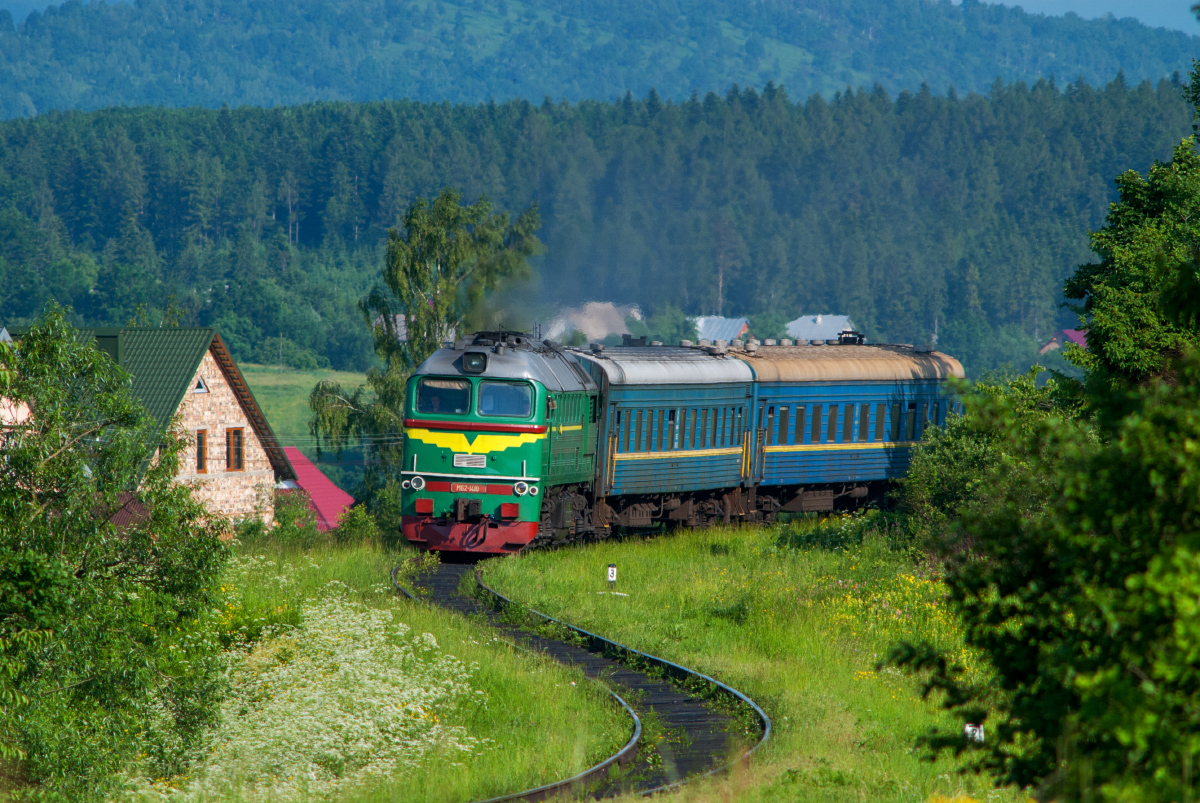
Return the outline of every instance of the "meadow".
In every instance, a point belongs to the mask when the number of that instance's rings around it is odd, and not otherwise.
[[[245,363],[238,365],[281,445],[296,447],[311,460],[319,463],[321,469],[335,484],[352,494],[362,475],[362,460],[359,448],[345,451],[339,459],[327,452],[318,460],[315,440],[309,432],[308,426],[311,413],[308,404],[309,395],[318,382],[328,379],[339,383],[346,388],[353,388],[366,382],[366,374],[331,370],[306,370]]]
[[[772,716],[776,734],[748,770],[685,789],[677,796],[683,800],[805,801],[918,801],[966,796],[979,800],[1013,801],[1013,792],[995,789],[983,778],[958,773],[956,764],[924,761],[913,740],[932,727],[956,729],[961,727],[918,694],[917,681],[892,668],[875,669],[896,641],[927,641],[946,647],[961,645],[957,655],[974,673],[981,670],[963,651],[958,626],[943,603],[940,581],[909,552],[895,548],[881,531],[869,531],[862,544],[844,543],[832,549],[815,546],[806,528],[861,530],[862,522],[848,519],[822,524],[803,522],[785,527],[728,528],[676,533],[648,539],[616,539],[580,548],[491,560],[484,564],[484,580],[514,600],[607,637],[710,674],[746,692]],[[610,562],[618,566],[617,594],[610,594],[605,571]]]
[[[398,596],[389,582],[389,570],[398,562],[415,571],[414,553],[364,545],[299,549],[266,543],[241,547],[227,569],[211,632],[227,646],[228,684],[220,725],[209,735],[204,752],[186,776],[166,779],[131,777],[132,798],[140,801],[259,800],[286,801],[316,799],[347,801],[404,800],[467,801],[523,790],[575,774],[615,751],[629,737],[630,721],[609,695],[578,672],[511,646],[482,624]]]

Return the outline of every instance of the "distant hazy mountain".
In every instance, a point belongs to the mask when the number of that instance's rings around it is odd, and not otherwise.
[[[794,97],[877,83],[893,92],[927,83],[933,90],[986,91],[998,77],[1006,82],[1056,76],[1061,83],[1081,77],[1094,84],[1109,81],[1123,69],[1128,80],[1157,79],[1185,69],[1200,52],[1200,38],[1122,20],[1043,16],[971,0],[955,6],[947,0],[364,0],[254,0],[141,0],[135,5],[71,1],[14,25],[7,12],[0,11],[0,117],[13,117],[60,109],[142,104],[175,106],[272,105],[327,99],[411,98],[429,101],[478,102],[493,98],[611,99],[628,91],[643,97],[653,86],[666,99],[776,81]]]

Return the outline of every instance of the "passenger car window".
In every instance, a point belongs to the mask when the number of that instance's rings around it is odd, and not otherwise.
[[[518,417],[528,417],[532,409],[532,387],[522,383],[484,381],[480,383],[479,400],[479,412],[483,415]],[[564,412],[564,418],[569,410]]]
[[[471,387],[468,380],[455,379],[423,378],[418,386],[417,399],[417,412],[429,414],[465,414],[470,406]]]

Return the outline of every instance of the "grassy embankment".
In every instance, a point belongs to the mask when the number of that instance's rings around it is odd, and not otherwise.
[[[916,569],[911,556],[889,549],[882,535],[868,536],[862,545],[835,551],[798,546],[813,521],[786,528],[727,528],[675,534],[648,540],[612,541],[581,548],[488,561],[484,578],[513,599],[613,639],[713,675],[750,695],[773,719],[776,734],[749,771],[683,791],[680,798],[761,801],[925,801],[939,795],[969,795],[984,800],[1012,800],[1012,793],[992,789],[984,779],[956,774],[952,764],[922,762],[913,739],[931,726],[958,727],[934,705],[919,698],[914,680],[893,669],[874,670],[895,641],[925,639],[943,646],[961,645],[960,632],[940,600],[940,583]],[[606,592],[605,568],[617,564],[621,597]]]
[[[365,374],[327,370],[313,370],[309,371],[241,363],[240,369],[282,446],[295,446],[310,459],[317,463],[315,442],[309,432],[308,426],[311,413],[308,406],[309,395],[319,381],[329,379],[339,383],[349,391],[366,381]],[[361,476],[361,453],[357,448],[343,452],[341,460],[335,460],[332,454],[324,454],[319,466],[333,482],[349,492],[353,491]]]
[[[224,599],[214,621],[215,635],[230,645],[230,691],[204,759],[186,777],[162,781],[144,790],[146,799],[299,801],[316,799],[466,801],[525,789],[569,776],[614,752],[628,738],[630,722],[605,691],[552,661],[514,649],[483,625],[397,596],[387,580],[391,565],[413,558],[412,551],[390,552],[371,546],[282,549],[274,543],[239,549],[223,584]]]

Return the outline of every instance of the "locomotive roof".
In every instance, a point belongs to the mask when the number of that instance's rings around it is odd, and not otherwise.
[[[557,346],[536,340],[525,334],[503,332],[499,333],[482,333],[457,342],[453,348],[445,347],[434,352],[415,370],[415,375],[443,375],[497,379],[524,379],[537,381],[553,392],[595,391],[596,385],[589,375]],[[462,356],[469,352],[487,353],[487,364],[484,373],[467,373],[462,366]],[[497,354],[497,345],[503,347]]]
[[[753,381],[753,375],[745,363],[731,357],[709,354],[697,348],[663,346],[629,347],[618,346],[606,348],[599,354],[589,353],[573,349],[571,354],[578,359],[599,367],[612,385],[673,384],[708,384]]]
[[[941,352],[920,352],[906,345],[809,345],[805,346],[760,346],[755,352],[735,351],[729,352],[750,365],[759,381],[905,381],[928,379],[964,378],[964,371],[958,360]]]

